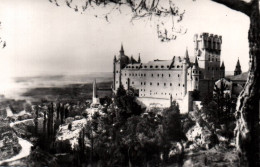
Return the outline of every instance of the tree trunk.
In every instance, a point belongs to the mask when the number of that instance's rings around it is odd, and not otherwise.
[[[248,35],[249,40],[250,54],[249,52],[250,59],[249,66],[250,64],[248,78],[245,86],[243,90],[238,98],[236,112],[236,127],[235,131],[236,139],[236,145],[238,150],[241,154],[242,158],[247,161],[249,166],[255,166],[259,165],[259,137],[258,139],[259,133],[259,103],[260,71],[260,28],[259,5],[259,0],[255,0],[252,5],[251,13],[249,17],[250,17],[250,27]]]

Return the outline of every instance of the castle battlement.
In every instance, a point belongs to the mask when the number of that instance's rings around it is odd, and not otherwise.
[[[223,36],[213,34],[205,33],[201,33],[200,35],[196,34],[194,35],[195,49],[195,50],[200,49],[198,48],[205,49],[219,52],[221,51],[222,37]]]

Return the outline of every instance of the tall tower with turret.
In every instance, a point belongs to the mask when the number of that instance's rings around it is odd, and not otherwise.
[[[195,51],[195,55],[197,59],[201,74],[200,77],[203,79],[212,80],[216,80],[220,78],[220,60],[221,52],[222,36],[215,35],[206,33],[201,33],[203,34],[195,34],[194,37]]]
[[[242,73],[241,66],[239,60],[240,59],[238,59],[234,73],[234,76],[239,75]]]
[[[121,71],[128,63],[129,65],[130,60],[129,60],[128,56],[125,55],[123,46],[121,43],[121,49],[120,49],[118,58],[115,57],[113,63],[113,68],[114,66],[113,71],[114,78],[113,89],[114,91],[118,91],[117,90],[122,83],[121,82]]]

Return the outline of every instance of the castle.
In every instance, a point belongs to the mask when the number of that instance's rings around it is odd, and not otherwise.
[[[171,101],[173,100],[177,101],[180,105],[183,104],[183,113],[192,110],[192,92],[196,90],[200,92],[200,96],[202,97],[213,91],[215,81],[225,76],[225,67],[223,62],[220,66],[221,52],[222,36],[205,33],[194,35],[194,52],[195,54],[193,63],[190,59],[187,48],[184,57],[175,56],[170,60],[159,60],[159,59],[142,64],[140,54],[138,60],[136,60],[132,57],[128,57],[125,53],[122,45],[118,57],[114,56],[113,67],[113,91],[116,92],[120,85],[123,85],[125,89],[130,89],[134,91],[140,101],[145,102],[149,101],[149,103],[159,102],[161,100]]]

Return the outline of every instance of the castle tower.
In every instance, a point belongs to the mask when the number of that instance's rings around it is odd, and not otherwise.
[[[198,61],[198,65],[202,74],[201,77],[204,79],[211,79],[216,80],[220,78],[220,60],[221,52],[222,36],[215,35],[206,33],[199,34],[201,35],[195,34],[194,36],[195,52],[195,56],[196,56]]]
[[[199,70],[198,61],[196,57],[195,59],[195,63],[192,68],[192,90],[199,90]]]
[[[130,61],[129,57],[125,55],[124,49],[122,43],[121,45],[121,50],[120,48],[118,59],[114,58],[114,70],[113,68],[114,76],[114,83],[113,87],[114,93],[116,92],[119,87],[122,84],[121,79],[122,81],[121,76],[122,78],[121,73],[122,73],[121,70],[127,66],[130,62]]]
[[[224,61],[222,61],[222,64],[220,68],[220,77],[223,78],[225,77],[225,68]]]
[[[189,64],[189,60],[188,49],[186,48],[185,56],[183,60],[183,82],[182,80],[183,84],[183,96],[185,96],[187,92],[187,71]]]
[[[239,61],[239,57],[238,59],[234,73],[234,76],[239,75],[242,73],[241,66]]]

